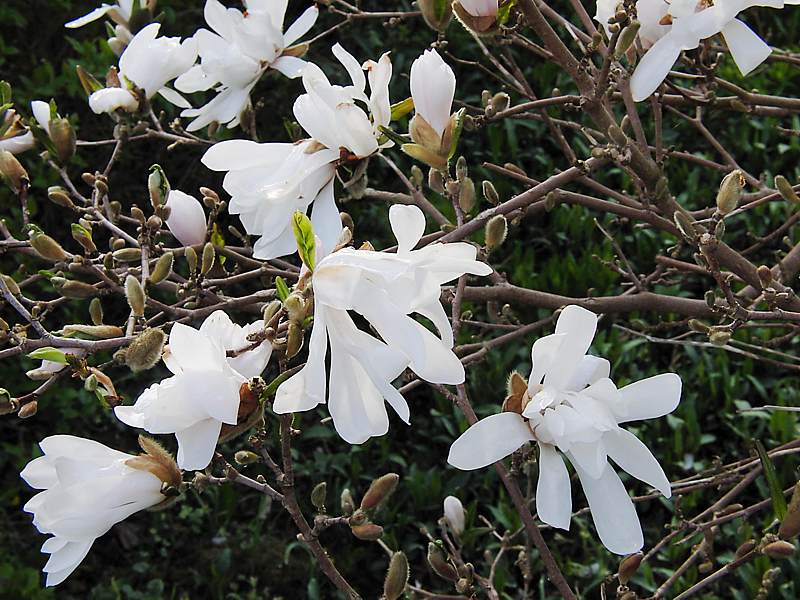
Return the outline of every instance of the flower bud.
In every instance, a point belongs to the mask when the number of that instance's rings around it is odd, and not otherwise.
[[[91,254],[97,253],[97,248],[92,239],[91,231],[82,225],[73,223],[71,226],[71,233],[74,240],[79,243],[86,253]]]
[[[0,177],[15,194],[19,194],[22,189],[27,187],[30,181],[27,172],[12,153],[6,150],[0,150]]]
[[[61,281],[57,281],[59,278],[52,277],[50,281],[55,285],[63,297],[74,299],[82,299],[91,298],[97,295],[98,291],[95,287],[85,282],[74,280],[65,280],[61,277]]]
[[[762,548],[762,552],[767,556],[774,559],[790,558],[795,552],[795,546],[792,544],[784,540],[778,540],[767,544]]]
[[[146,300],[144,289],[138,279],[132,275],[128,275],[125,282],[125,292],[128,303],[134,316],[140,317],[144,315]]]
[[[507,110],[510,105],[510,97],[507,93],[503,92],[498,92],[491,98],[490,103],[493,109],[497,112],[501,112]]]
[[[444,501],[444,517],[452,532],[459,536],[464,531],[465,525],[465,510],[460,500],[454,496],[447,496]]]
[[[755,540],[751,539],[741,544],[735,551],[735,559],[739,559],[750,552],[756,548],[756,544]]]
[[[730,339],[731,335],[730,331],[722,330],[718,330],[712,332],[709,336],[709,340],[713,345],[722,347],[726,345]]]
[[[175,238],[184,246],[198,245],[203,243],[206,238],[206,215],[200,202],[194,197],[179,190],[170,190],[166,206],[169,210],[169,215],[166,219],[167,226]]]
[[[302,348],[304,335],[301,326],[294,322],[290,322],[288,329],[286,351],[286,358],[290,359],[297,355]]]
[[[48,199],[57,205],[66,208],[73,210],[77,210],[75,206],[68,194],[67,190],[60,186],[52,186],[48,188]]]
[[[262,318],[265,324],[268,324],[277,313],[281,309],[283,305],[280,300],[274,300],[264,307]]]
[[[475,207],[475,186],[473,180],[466,176],[461,183],[458,198],[459,205],[462,211],[467,214]]]
[[[345,488],[342,492],[340,496],[340,504],[342,513],[346,516],[352,515],[355,509],[355,503],[352,494],[348,488]]]
[[[441,548],[435,542],[429,542],[427,554],[427,562],[435,573],[442,578],[454,582],[458,580],[458,574],[455,568],[450,564]]]
[[[487,201],[493,205],[497,205],[500,201],[498,192],[492,182],[488,180],[484,180],[482,183],[482,190],[483,196]]]
[[[57,262],[65,260],[68,256],[67,252],[62,248],[60,244],[51,237],[43,233],[36,232],[32,232],[30,236],[30,243],[34,250],[43,258],[50,261]]]
[[[720,214],[724,215],[728,214],[737,208],[745,181],[742,171],[737,169],[725,175],[720,185],[716,200],[717,209]]]
[[[362,499],[360,508],[365,511],[375,508],[395,490],[399,481],[399,476],[395,473],[388,473],[374,480],[373,481]]]
[[[417,4],[421,11],[424,20],[429,27],[435,31],[444,32],[451,21],[452,17],[452,6],[450,0],[417,0]]]
[[[0,277],[3,281],[8,290],[12,295],[17,296],[21,293],[19,286],[15,280],[11,277],[4,274],[0,274]]]
[[[673,217],[676,225],[683,236],[686,240],[693,243],[697,238],[697,232],[691,218],[682,211],[679,210],[675,212]]]
[[[150,173],[148,177],[148,188],[150,200],[154,210],[158,211],[159,208],[166,203],[168,195],[170,191],[170,185],[164,172],[160,165],[155,164],[150,167]]]
[[[38,403],[35,399],[23,405],[18,411],[18,417],[22,419],[26,419],[34,416],[38,411]]]
[[[444,183],[441,171],[431,168],[428,173],[428,186],[434,191],[440,194],[444,194]]]
[[[157,284],[169,277],[172,272],[174,260],[174,256],[172,252],[166,252],[160,257],[158,259],[150,275],[150,280],[153,284]]]
[[[123,248],[113,252],[113,257],[115,261],[122,262],[137,262],[141,260],[142,253],[140,248]]]
[[[99,298],[93,298],[89,306],[89,311],[91,320],[94,325],[101,325],[103,322],[103,313],[102,304]]]
[[[191,246],[187,246],[185,250],[185,257],[187,261],[189,269],[190,274],[194,274],[197,270],[198,258],[196,251]]]
[[[383,598],[386,600],[398,600],[402,597],[408,582],[409,576],[409,567],[407,559],[403,552],[399,551],[393,554],[390,561],[385,580]]]
[[[15,411],[16,409],[16,401],[12,397],[10,393],[4,388],[0,388],[0,415],[5,415]]]
[[[141,332],[128,347],[125,352],[125,364],[134,372],[139,372],[148,370],[154,366],[161,357],[166,339],[166,335],[160,328],[149,328]]]
[[[778,534],[784,540],[793,538],[800,534],[800,482],[797,482],[794,488],[792,496],[788,506],[786,514],[781,522]]]
[[[421,186],[424,180],[424,175],[422,171],[417,164],[411,166],[409,179],[413,184],[417,188]]]
[[[640,21],[634,20],[621,32],[614,50],[614,57],[617,61],[627,52],[635,40],[639,32],[641,25]]]
[[[773,276],[772,272],[770,268],[764,265],[760,265],[757,269],[757,275],[759,279],[762,289],[765,289],[769,287],[773,284]]]
[[[213,267],[215,260],[216,254],[214,246],[211,242],[207,242],[203,248],[201,264],[201,275],[206,275]]]
[[[78,335],[96,339],[109,339],[123,336],[124,332],[119,326],[101,324],[97,325],[75,324],[68,324],[63,327],[61,331],[62,335],[69,337],[73,337]]]
[[[781,175],[776,175],[774,181],[776,187],[783,198],[788,201],[796,204],[800,204],[800,198],[794,190],[792,186],[785,177]]]
[[[487,6],[478,8],[473,7],[473,3],[469,3],[466,8],[460,1],[456,0],[452,5],[453,12],[464,27],[480,35],[493,35],[498,29],[497,16],[499,2],[495,3],[480,3]]]
[[[504,242],[507,236],[508,229],[507,218],[503,215],[496,215],[487,221],[485,228],[485,246],[488,251],[494,250]]]
[[[255,453],[251,451],[245,450],[240,450],[235,453],[234,458],[235,462],[240,465],[247,465],[255,463],[259,461],[260,457]]]
[[[67,119],[63,118],[57,118],[49,122],[49,135],[57,152],[57,156],[59,163],[63,165],[69,161],[75,153],[76,147],[76,136],[73,128]]]
[[[325,511],[325,506],[327,491],[327,482],[319,482],[313,489],[310,497],[312,505],[319,511]]]
[[[383,528],[377,524],[371,523],[366,523],[361,525],[352,526],[351,531],[356,538],[366,541],[375,541],[381,538],[383,534]]]
[[[643,554],[640,552],[635,554],[629,555],[624,558],[620,561],[617,576],[621,585],[626,585],[635,574],[639,567],[643,558]]]

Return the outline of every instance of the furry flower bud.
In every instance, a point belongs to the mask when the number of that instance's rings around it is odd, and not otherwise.
[[[144,315],[146,300],[144,289],[138,279],[132,275],[128,275],[125,282],[125,291],[127,300],[130,308],[134,315],[140,317]]]
[[[362,510],[369,510],[376,507],[390,495],[396,488],[399,482],[399,476],[395,473],[388,473],[374,480],[373,481],[362,499],[360,506]]]
[[[140,333],[125,351],[125,364],[134,372],[138,372],[148,370],[154,366],[161,357],[166,339],[166,335],[161,329],[155,328],[149,328]]]

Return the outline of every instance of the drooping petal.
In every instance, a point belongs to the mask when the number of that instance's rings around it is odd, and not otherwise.
[[[721,31],[730,52],[742,75],[748,74],[766,60],[771,53],[771,49],[767,43],[739,19],[732,19]]]
[[[47,574],[45,586],[50,587],[55,586],[61,583],[78,567],[93,545],[94,539],[83,542],[68,542],[60,549],[52,554],[50,559],[43,570]]]
[[[302,13],[283,34],[284,44],[289,46],[306,34],[315,23],[320,12],[316,6],[311,6]]]
[[[66,23],[64,27],[71,28],[79,28],[89,23],[97,20],[101,18],[114,8],[116,8],[112,5],[104,4],[97,8],[96,8],[87,14],[72,21]]]
[[[539,474],[536,492],[536,508],[538,516],[543,522],[560,529],[569,530],[572,511],[572,500],[570,479],[565,463],[553,445],[539,443]]]
[[[680,401],[682,385],[680,377],[673,373],[665,373],[636,382],[619,389],[620,397],[617,405],[612,405],[612,409],[616,415],[619,423],[656,418],[669,414],[676,409]]]
[[[405,205],[395,204],[390,207],[389,212],[389,218],[392,230],[398,242],[398,252],[401,253],[411,251],[421,238],[424,233],[426,223],[424,214],[418,207],[411,205]]]
[[[644,100],[654,93],[665,79],[680,55],[681,47],[668,34],[656,41],[646,53],[636,67],[630,81],[630,88],[634,101],[638,102]]]
[[[205,468],[212,460],[221,429],[222,422],[212,419],[205,419],[186,429],[176,432],[178,443],[177,463],[182,470],[200,470]]]
[[[447,462],[458,469],[471,470],[481,468],[503,459],[518,449],[527,442],[534,439],[531,431],[525,421],[519,414],[511,412],[505,412],[490,416],[477,422],[464,432],[451,446]]]
[[[633,434],[621,428],[603,434],[603,443],[610,458],[621,468],[631,475],[655,488],[667,498],[671,497],[671,486],[661,466],[646,445]]]

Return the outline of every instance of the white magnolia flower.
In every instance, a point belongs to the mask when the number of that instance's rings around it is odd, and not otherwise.
[[[536,441],[539,447],[539,476],[536,495],[536,510],[542,521],[554,527],[569,529],[572,507],[569,473],[558,449],[574,467],[586,496],[601,542],[611,551],[618,554],[634,553],[643,546],[643,534],[634,506],[618,475],[608,462],[609,458],[634,477],[650,485],[667,497],[671,495],[670,485],[661,467],[650,451],[637,437],[619,426],[626,422],[659,417],[672,412],[680,402],[681,378],[671,373],[655,376],[618,389],[608,377],[610,368],[607,360],[586,354],[596,331],[596,315],[578,306],[568,306],[560,314],[554,334],[537,340],[532,349],[532,371],[522,403],[523,413],[505,412],[483,419],[464,432],[452,445],[447,462],[460,469],[477,469],[502,459],[529,441]]]
[[[388,126],[391,118],[389,87],[393,66],[387,52],[376,62],[371,60],[359,65],[358,61],[340,45],[336,44],[331,50],[347,71],[353,85],[346,86],[332,85],[326,76],[317,65],[310,63],[303,69],[302,78],[306,93],[298,97],[294,105],[294,114],[298,122],[311,137],[330,150],[346,149],[355,158],[364,158],[374,153],[381,147],[390,146],[391,141],[379,146],[380,126]],[[367,78],[370,86],[370,96],[366,95]],[[366,69],[368,77],[363,73]]]
[[[178,79],[175,84],[180,91],[188,93],[215,89],[218,95],[202,108],[184,110],[182,116],[195,118],[187,127],[188,131],[199,130],[212,122],[227,123],[230,128],[238,125],[241,113],[249,104],[250,92],[265,71],[272,68],[291,78],[298,77],[307,63],[293,54],[291,46],[313,26],[318,16],[318,8],[311,6],[283,33],[283,29],[287,0],[245,0],[246,12],[224,7],[218,0],[207,0],[204,11],[205,19],[212,31],[201,29],[194,34],[201,61]]]
[[[238,418],[241,385],[249,378],[259,375],[265,367],[271,352],[268,341],[236,357],[226,358],[226,350],[239,351],[249,346],[245,336],[262,328],[264,322],[258,321],[243,329],[232,323],[225,313],[218,311],[208,317],[199,330],[179,323],[174,325],[170,333],[168,350],[162,360],[174,375],[146,389],[132,406],[119,406],[115,408],[115,415],[126,424],[144,429],[151,433],[174,433],[178,441],[177,463],[184,470],[197,470],[205,468],[212,459],[223,424],[236,425]]]
[[[115,23],[128,29],[128,25],[134,9],[143,10],[147,10],[148,0],[120,0],[113,4],[108,4],[104,3],[99,7],[91,11],[87,14],[65,24],[66,28],[78,28],[100,19],[106,15]],[[138,6],[134,5],[138,2]]]
[[[316,233],[327,250],[332,249],[341,231],[341,222],[334,198],[333,183],[335,164],[339,157],[339,149],[320,148],[312,139],[295,144],[285,143],[258,143],[245,140],[229,140],[214,145],[203,156],[202,161],[208,168],[218,171],[228,171],[224,179],[223,188],[232,196],[228,209],[231,214],[238,214],[248,234],[261,236],[254,246],[254,258],[269,259],[287,255],[296,251],[296,243],[291,225],[291,218],[295,211],[305,212],[313,202],[311,218]]]
[[[461,502],[457,497],[451,496],[447,496],[444,501],[443,506],[444,512],[444,516],[450,528],[455,534],[459,535],[465,530],[465,511]]]
[[[110,112],[119,109],[132,112],[138,108],[139,102],[133,87],[141,90],[147,99],[159,94],[172,103],[185,108],[190,106],[182,96],[165,85],[188,70],[194,62],[197,55],[196,42],[192,39],[187,39],[182,42],[176,37],[157,37],[161,24],[154,23],[145,27],[136,34],[120,57],[119,66],[119,79],[122,87],[113,87],[101,89],[90,95],[89,102],[90,106],[95,113]]]
[[[399,246],[396,254],[349,248],[328,255],[318,261],[311,279],[314,292],[314,321],[308,347],[309,353],[305,367],[278,388],[273,409],[279,413],[305,411],[327,401],[336,431],[348,442],[358,444],[388,431],[388,416],[384,403],[385,399],[405,422],[409,423],[409,406],[391,383],[409,366],[420,378],[434,383],[455,384],[464,382],[464,367],[452,351],[453,337],[450,323],[440,302],[441,285],[464,274],[487,275],[492,269],[475,259],[477,250],[468,243],[432,244],[420,250],[413,250],[424,232],[425,218],[418,207],[395,205],[390,208],[390,221]],[[357,328],[347,311],[353,311],[364,317],[377,332],[381,340]],[[410,317],[414,312],[431,320],[438,331],[439,337]],[[330,376],[326,378],[326,356],[330,345]]]
[[[452,104],[455,92],[456,78],[451,68],[445,63],[437,52],[431,49],[426,51],[414,61],[411,68],[410,79],[410,86],[416,115],[423,118],[441,138],[450,121]]]
[[[35,143],[34,137],[31,131],[23,124],[21,119],[14,109],[8,109],[0,114],[0,152],[7,151],[13,154],[18,154],[34,147]]]
[[[206,215],[200,202],[194,197],[179,190],[170,190],[167,199],[166,205],[169,210],[169,215],[166,221],[167,226],[176,239],[184,246],[189,246],[201,244],[205,242],[207,230]]]
[[[655,42],[638,64],[631,79],[631,91],[635,101],[641,101],[650,96],[664,80],[682,51],[697,48],[701,41],[721,33],[735,62],[742,74],[746,75],[762,63],[771,53],[770,47],[744,23],[735,17],[742,11],[753,6],[766,6],[783,9],[784,4],[797,4],[798,0],[787,2],[783,0],[727,0],[723,2],[710,2],[706,0],[673,0],[659,22],[670,22],[668,30]]]
[[[458,2],[464,9],[467,12],[473,16],[478,17],[496,16],[498,12],[499,0],[458,0]]]
[[[43,490],[31,498],[24,506],[24,510],[34,515],[33,524],[40,532],[54,536],[45,541],[41,551],[51,555],[43,570],[47,574],[46,585],[53,586],[62,582],[70,575],[85,557],[96,539],[104,534],[115,524],[135,513],[163,502],[166,498],[161,492],[163,482],[178,486],[180,482],[180,472],[161,457],[135,456],[114,450],[94,441],[68,435],[55,435],[46,438],[39,444],[45,455],[31,461],[21,473],[21,477],[34,488]]]

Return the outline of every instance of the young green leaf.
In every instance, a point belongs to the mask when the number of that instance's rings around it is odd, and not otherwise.
[[[289,297],[290,291],[284,279],[280,276],[276,276],[275,280],[277,296],[283,303]]]
[[[787,510],[787,504],[774,466],[761,441],[757,439],[753,441],[763,469],[765,478],[769,488],[774,511],[778,519],[782,520],[786,514]]]
[[[37,360],[46,360],[62,364],[67,364],[66,354],[64,352],[53,347],[42,347],[28,354],[28,357]]]
[[[298,248],[298,252],[301,259],[308,269],[313,271],[315,266],[315,239],[312,225],[310,220],[306,214],[300,211],[296,211],[293,216],[292,221],[292,226]]]

